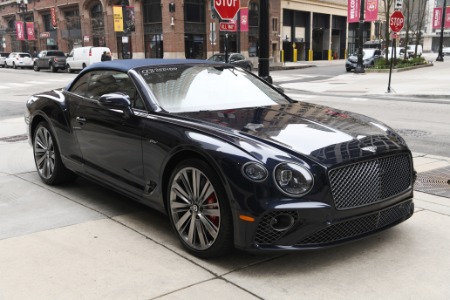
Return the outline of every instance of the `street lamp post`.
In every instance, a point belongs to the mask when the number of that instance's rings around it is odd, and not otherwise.
[[[440,37],[439,48],[438,56],[436,60],[437,61],[443,62],[444,61],[443,54],[443,38],[445,25],[446,13],[446,0],[444,0],[443,8],[442,12],[441,27]]]
[[[363,62],[363,36],[364,22],[365,4],[365,0],[361,0],[360,7],[359,30],[358,28],[358,46],[357,61],[357,65],[354,71],[354,73],[365,73]]]
[[[130,58],[129,51],[129,33],[128,31],[129,29],[126,22],[127,21],[126,18],[127,18],[126,13],[126,8],[129,4],[128,0],[122,0],[121,2],[123,18],[124,26],[123,25],[124,29],[122,40],[122,59],[128,59]]]
[[[25,14],[27,11],[27,3],[28,1],[25,2],[24,0],[17,0],[18,7],[22,17],[24,34],[24,52],[28,52],[27,42],[27,34],[26,23]]]

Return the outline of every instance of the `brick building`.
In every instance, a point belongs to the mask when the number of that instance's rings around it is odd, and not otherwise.
[[[85,46],[106,46],[111,48],[114,58],[121,58],[128,53],[130,58],[206,58],[216,52],[223,52],[226,44],[230,52],[240,52],[246,56],[256,60],[259,46],[259,0],[241,0],[241,7],[248,8],[248,31],[227,32],[219,31],[219,18],[213,13],[212,0],[27,0],[21,0],[27,3],[26,10],[21,9],[17,0],[0,0],[0,51],[24,51],[31,52],[46,49],[59,49],[67,53],[74,47]],[[285,53],[286,62],[294,60],[293,49],[297,49],[295,60],[316,60],[336,58],[344,58],[349,48],[354,47],[357,24],[347,24],[347,0],[323,0],[319,1],[305,0],[270,0],[269,33],[269,45],[271,61],[279,62],[281,48]],[[133,21],[133,25],[129,33],[114,31],[114,7],[127,6]],[[17,21],[24,21],[34,28],[35,40],[30,40],[29,35],[25,34],[25,40],[18,40],[16,26]],[[365,39],[370,39],[374,24],[366,23],[364,30]],[[236,21],[237,27],[241,27],[241,21]]]

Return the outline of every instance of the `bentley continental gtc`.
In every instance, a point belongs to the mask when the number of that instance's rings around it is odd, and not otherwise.
[[[412,199],[415,176],[411,153],[403,138],[388,126],[367,116],[309,103],[294,101],[278,89],[250,72],[230,64],[199,60],[135,59],[96,63],[86,68],[66,87],[32,95],[27,101],[25,118],[38,176],[48,185],[66,183],[82,176],[123,194],[125,199],[134,199],[166,214],[182,246],[191,254],[204,258],[224,255],[234,248],[257,252],[306,250],[329,247],[369,236],[398,224],[412,216],[414,208]]]

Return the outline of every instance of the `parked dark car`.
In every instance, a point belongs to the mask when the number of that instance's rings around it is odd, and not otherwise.
[[[43,50],[38,53],[37,57],[34,61],[33,67],[34,71],[39,71],[42,69],[50,69],[51,72],[56,72],[59,70],[64,70],[66,67],[66,56],[64,52],[57,50]]]
[[[392,128],[367,116],[309,103],[294,101],[254,74],[226,64],[202,60],[135,59],[104,62],[86,67],[66,88],[35,94],[29,98],[25,117],[38,175],[45,184],[53,185],[74,180],[79,174],[167,214],[174,230],[185,249],[198,257],[212,257],[226,254],[234,247],[250,251],[285,251],[323,248],[362,238],[391,227],[409,218],[413,213],[413,185],[415,177],[411,153],[404,141]]]
[[[0,67],[4,68],[6,67],[6,63],[5,60],[10,54],[11,53],[5,52],[0,52]]]
[[[253,64],[250,60],[245,58],[245,56],[239,53],[230,53],[228,59],[228,63],[238,66],[250,72],[253,68]],[[208,60],[216,62],[225,62],[225,54],[220,53],[214,55],[209,58],[208,59]]]
[[[366,68],[372,67],[374,66],[377,59],[381,58],[381,50],[377,49],[370,48],[366,48],[364,49],[363,50],[363,66]],[[347,60],[345,65],[347,73],[348,72],[349,72],[357,67],[357,62],[358,60],[357,53],[354,54],[350,56],[349,56]]]

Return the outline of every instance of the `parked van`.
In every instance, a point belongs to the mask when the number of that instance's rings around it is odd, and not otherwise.
[[[69,73],[71,73],[76,70],[81,70],[90,65],[97,62],[101,62],[101,56],[105,51],[110,52],[110,49],[107,47],[98,47],[88,46],[86,47],[82,47],[74,48],[69,54],[66,60],[66,68]]]
[[[405,55],[405,48],[403,47],[397,47],[395,48],[396,50],[395,57],[397,60],[400,59],[404,59]],[[388,52],[388,60],[392,59],[392,47],[387,47],[389,48],[384,49],[382,53],[382,57],[386,57],[386,52]]]
[[[416,45],[407,45],[407,50],[408,58],[414,57],[414,56],[416,52]],[[422,55],[423,51],[422,47],[421,45],[417,45],[417,57],[420,57]]]

